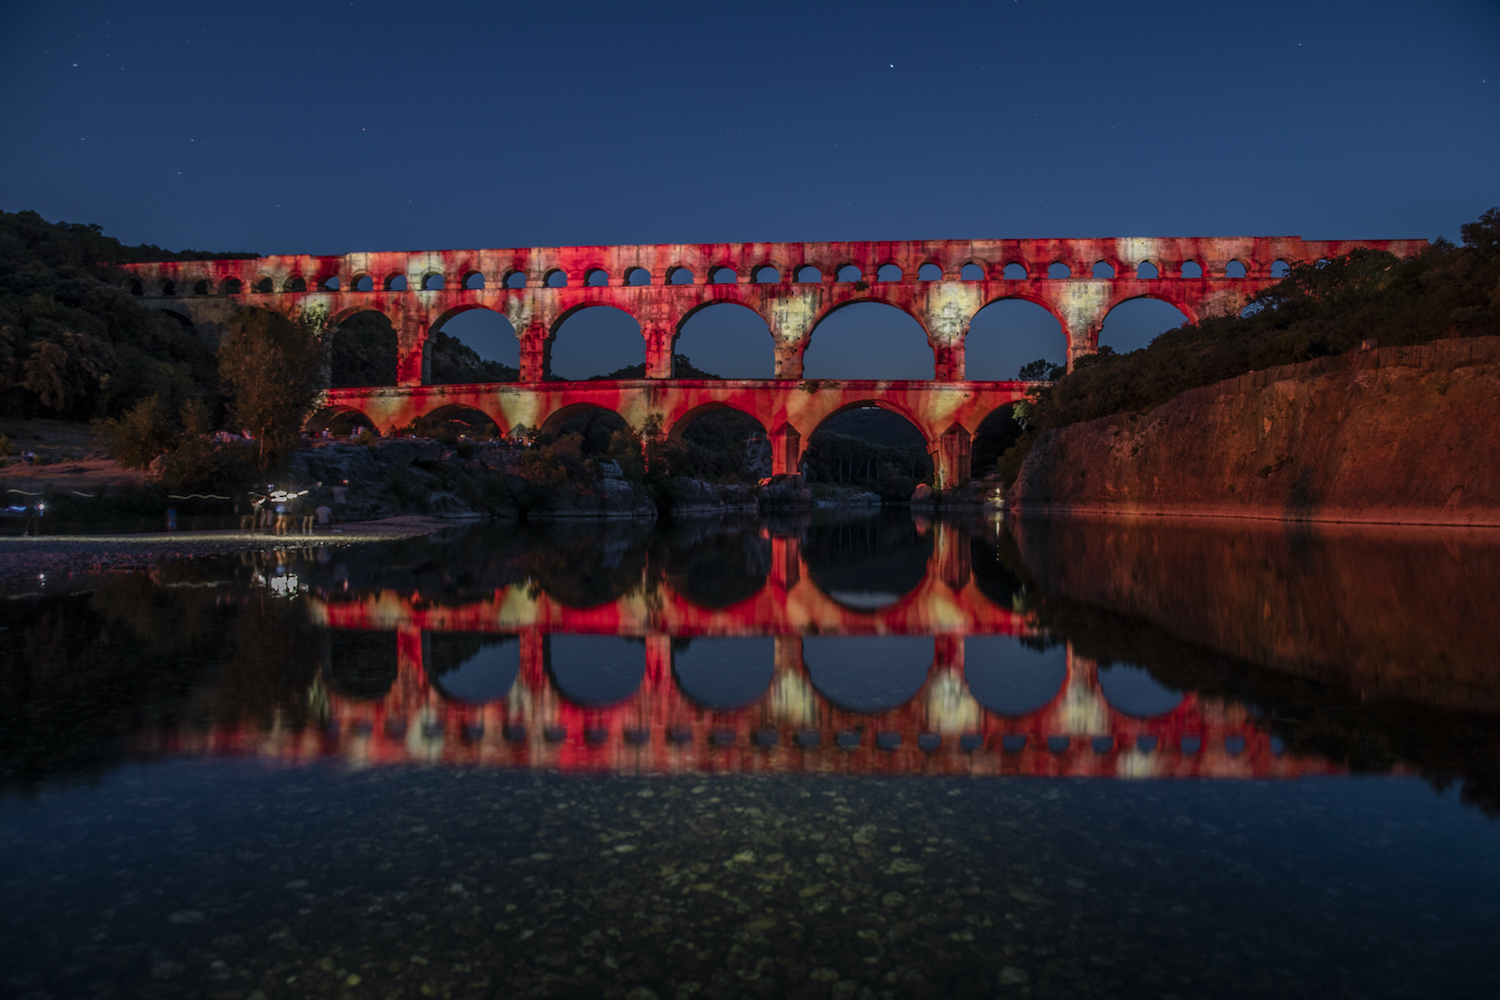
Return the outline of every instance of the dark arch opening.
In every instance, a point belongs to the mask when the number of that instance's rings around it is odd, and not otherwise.
[[[755,417],[726,405],[712,405],[688,414],[670,432],[683,449],[673,463],[673,471],[715,483],[753,483],[770,474],[770,448],[765,429]]]
[[[998,460],[1017,442],[1023,432],[1022,426],[1014,417],[1013,403],[996,407],[981,423],[974,435],[971,447],[971,467],[973,479],[984,479],[989,473],[997,471]]]
[[[1160,683],[1144,668],[1128,664],[1100,664],[1097,675],[1102,693],[1113,709],[1127,715],[1145,718],[1166,714],[1176,708],[1184,698],[1183,694]]]
[[[206,280],[198,280],[193,287],[193,291],[195,295],[207,295],[210,291],[210,283]]]
[[[1126,353],[1146,346],[1163,332],[1179,327],[1188,321],[1184,313],[1169,303],[1151,297],[1141,297],[1128,300],[1116,306],[1106,315],[1099,339],[1100,346],[1108,346],[1119,353]]]
[[[165,297],[176,297],[176,285],[174,281],[169,280],[163,283],[161,291],[161,295]]]
[[[777,267],[770,265],[764,265],[757,268],[754,272],[754,277],[755,283],[762,284],[775,284],[781,282],[781,273]]]
[[[255,288],[256,292],[263,294],[273,293],[273,283],[271,278],[266,277],[261,279],[256,283]]]
[[[736,711],[750,706],[762,698],[774,680],[775,640],[770,637],[735,637],[731,638],[698,638],[673,649],[673,671],[680,688],[689,699],[707,709],[718,711]]]
[[[1048,266],[1047,273],[1047,278],[1057,280],[1071,278],[1072,273],[1070,266],[1062,262],[1053,262]]]
[[[525,273],[521,271],[512,271],[506,275],[504,282],[504,286],[508,288],[516,289],[525,288],[527,282]]]
[[[1271,277],[1279,279],[1286,277],[1290,272],[1290,265],[1284,260],[1278,259],[1272,263],[1270,270]]]
[[[840,282],[857,282],[862,280],[863,274],[861,270],[858,266],[852,264],[848,264],[839,268],[836,274],[836,280]]]
[[[438,408],[413,422],[413,430],[420,436],[429,437],[452,446],[463,438],[475,440],[493,440],[503,436],[500,428],[490,416],[479,410],[455,404]]]
[[[774,342],[767,323],[756,311],[738,303],[718,302],[693,311],[682,324],[674,349],[680,355],[689,359],[697,370],[718,377],[738,379],[768,379],[774,376]],[[689,376],[674,372],[678,378]]]
[[[1116,272],[1114,267],[1106,261],[1099,261],[1094,264],[1091,270],[1091,277],[1095,279],[1112,279],[1116,277]]]
[[[369,275],[360,275],[355,280],[354,286],[353,290],[359,292],[370,292],[374,290],[374,279]]]
[[[817,283],[822,281],[822,273],[820,269],[815,266],[809,265],[805,265],[796,269],[795,276],[795,281],[799,283]]]
[[[397,274],[387,277],[385,284],[385,289],[389,291],[406,291],[408,286],[407,279],[404,274]]]
[[[1226,266],[1225,275],[1228,278],[1245,278],[1248,273],[1246,265],[1242,262],[1238,260],[1230,260]]]
[[[430,384],[453,384],[511,382],[519,380],[519,340],[513,327],[504,314],[487,308],[472,308],[454,314],[440,321],[431,332],[425,349]]]
[[[553,269],[546,274],[544,280],[544,286],[551,288],[562,288],[567,286],[568,282],[567,275],[561,270],[557,269]]]
[[[593,268],[586,273],[585,280],[586,287],[608,287],[609,283],[609,277],[607,272],[602,269],[597,268]]]
[[[467,632],[425,632],[423,636],[423,666],[434,687],[449,700],[472,705],[482,705],[503,699],[511,690],[519,674],[520,662],[518,637],[513,635],[491,635]]]
[[[372,701],[381,699],[390,691],[398,676],[397,632],[389,632],[331,629],[327,631],[328,640],[324,670],[328,688],[335,693],[350,699]]]
[[[144,285],[139,279],[131,279],[126,282],[126,288],[129,293],[134,296],[144,296]]]
[[[904,274],[900,266],[893,263],[883,264],[878,270],[876,278],[877,282],[899,282],[903,280]]]
[[[937,281],[942,280],[943,276],[942,269],[934,263],[929,262],[921,265],[918,269],[917,277],[919,281]]]
[[[360,411],[347,408],[324,408],[310,417],[307,423],[307,431],[314,433],[326,430],[331,434],[339,436],[346,436],[354,432],[356,428],[375,430],[373,421]]]
[[[486,288],[486,280],[484,274],[478,271],[470,271],[464,278],[462,285],[463,288],[469,290],[479,290]]]
[[[828,701],[845,710],[863,714],[871,714],[897,708],[909,701],[921,690],[933,660],[934,639],[927,636],[809,636],[803,640],[803,659],[813,685]]]
[[[691,285],[694,281],[694,277],[692,271],[685,267],[678,266],[672,268],[668,271],[666,276],[668,285]]]
[[[830,488],[847,488],[878,493],[884,501],[903,502],[909,500],[918,483],[932,481],[933,463],[921,431],[904,416],[874,404],[863,404],[844,409],[824,420],[810,436],[802,459],[807,478],[817,492]]]
[[[1053,364],[1066,366],[1067,344],[1060,321],[1044,307],[1024,299],[1010,298],[994,302],[981,309],[971,321],[965,342],[966,377],[971,380],[1011,380],[1019,378],[1022,367],[1039,359]]]
[[[608,455],[611,440],[616,433],[628,429],[628,424],[618,413],[593,404],[579,404],[567,408],[553,415],[544,422],[538,437],[540,443],[551,446],[561,454],[575,454],[580,457],[595,457]]]
[[[996,714],[1013,717],[1027,715],[1044,707],[1056,698],[1066,679],[1066,647],[1062,645],[1045,645],[1037,641],[1005,636],[968,636],[965,641],[964,674],[969,691],[984,708]]]
[[[985,280],[987,276],[984,268],[980,265],[976,263],[971,262],[965,264],[961,269],[960,276],[961,280],[970,281],[980,281]]]
[[[874,610],[894,604],[924,581],[933,546],[932,536],[920,533],[911,515],[905,510],[890,510],[868,517],[815,522],[807,528],[802,551],[812,582],[824,593],[845,606],[856,610]]]
[[[1145,280],[1158,279],[1160,276],[1159,270],[1155,264],[1149,261],[1146,261],[1139,264],[1136,270],[1136,278]]]
[[[230,278],[223,283],[222,290],[223,294],[230,294],[234,295],[241,294],[243,286],[242,282],[236,278]]]
[[[810,378],[869,379],[932,379],[934,375],[934,356],[925,331],[916,319],[898,307],[881,302],[856,302],[834,309],[819,320],[811,331],[809,343],[804,355],[804,376]]]
[[[650,285],[651,281],[651,274],[646,268],[640,267],[631,267],[626,270],[624,274],[626,285],[637,287]]]
[[[443,290],[445,287],[445,276],[439,273],[431,273],[424,276],[421,285],[421,290]]]
[[[544,663],[561,694],[577,706],[602,708],[617,704],[631,697],[639,687],[645,672],[645,650],[643,641],[613,636],[554,634],[543,638]]]
[[[301,276],[294,276],[287,281],[284,287],[284,291],[290,293],[301,293],[306,292],[307,288],[306,280]]]
[[[333,328],[330,349],[330,387],[395,386],[397,379],[398,337],[390,321],[384,314],[366,309],[338,321]]]
[[[657,536],[662,542],[650,551],[650,564],[661,571],[673,590],[695,605],[715,609],[726,608],[752,598],[764,588],[770,567],[772,546],[768,535],[763,537],[756,522],[726,523],[711,532],[704,532],[691,520],[657,528]]]
[[[711,280],[712,284],[727,284],[732,285],[737,283],[738,279],[737,273],[731,268],[727,267],[720,267],[713,270]]]
[[[1195,261],[1190,260],[1184,262],[1181,269],[1181,276],[1186,279],[1201,279],[1203,276],[1203,270],[1200,264]]]
[[[331,275],[324,278],[319,284],[320,289],[328,291],[338,291],[341,287],[341,281],[338,275]]]
[[[551,358],[551,372],[558,378],[576,380],[595,378],[631,379],[645,377],[645,343],[640,326],[631,315],[613,306],[595,305],[577,309],[565,316],[555,330]]]
[[[1028,272],[1026,268],[1023,264],[1016,262],[1005,264],[1003,271],[1003,278],[1011,280],[1024,280],[1028,278]]]

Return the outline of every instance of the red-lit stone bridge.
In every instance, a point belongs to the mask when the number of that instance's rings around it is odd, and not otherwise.
[[[605,406],[638,427],[650,413],[661,413],[669,428],[707,407],[729,406],[756,416],[773,439],[773,472],[795,472],[803,445],[822,418],[851,406],[876,405],[900,412],[923,432],[936,461],[940,486],[967,479],[967,441],[987,414],[1025,394],[1024,383],[966,381],[964,340],[974,315],[992,302],[1015,298],[1037,303],[1057,318],[1066,339],[1068,363],[1095,351],[1106,314],[1125,300],[1146,297],[1169,302],[1190,319],[1242,308],[1254,294],[1275,284],[1277,264],[1316,261],[1363,247],[1409,255],[1426,246],[1425,240],[1306,241],[1296,237],[1231,237],[650,245],[369,253],[122,265],[125,285],[151,307],[173,312],[210,334],[243,307],[271,308],[330,330],[357,312],[376,310],[389,318],[398,335],[396,387],[330,390],[327,412],[359,411],[380,428],[404,425],[416,417],[464,408],[482,411],[507,433],[514,425],[547,426],[586,406]],[[802,357],[823,318],[858,301],[887,303],[911,315],[926,334],[934,365],[908,382],[802,381]],[[697,311],[724,302],[755,311],[768,324],[775,379],[708,384],[673,380],[673,348],[685,322]],[[644,340],[646,380],[549,385],[551,345],[564,321],[579,309],[614,306],[636,318]],[[504,314],[519,336],[520,385],[429,386],[429,333],[459,312],[483,308]]]

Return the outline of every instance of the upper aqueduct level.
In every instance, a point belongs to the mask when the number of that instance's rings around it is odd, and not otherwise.
[[[686,318],[705,305],[731,301],[756,311],[770,327],[776,379],[801,379],[803,354],[825,315],[854,302],[884,302],[908,312],[925,330],[934,358],[932,372],[911,372],[912,379],[965,380],[964,339],[974,314],[992,302],[1014,297],[1038,304],[1057,317],[1068,344],[1068,362],[1095,351],[1105,316],[1122,301],[1149,296],[1172,304],[1190,320],[1239,307],[1277,280],[1278,263],[1309,262],[1366,247],[1409,256],[1427,245],[1425,240],[1308,241],[1295,237],[1237,237],[1229,238],[1146,238],[601,246],[365,253],[123,265],[126,285],[153,306],[176,312],[209,331],[242,307],[272,308],[293,316],[316,310],[334,325],[355,312],[372,309],[388,316],[399,335],[398,385],[415,386],[427,383],[426,339],[430,330],[459,311],[485,307],[505,314],[519,335],[522,382],[548,379],[551,342],[562,320],[578,309],[601,305],[618,307],[638,320],[645,342],[647,378],[672,378],[672,346]]]

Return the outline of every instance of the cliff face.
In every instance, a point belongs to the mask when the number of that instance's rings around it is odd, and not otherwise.
[[[1252,374],[1188,392],[1144,415],[1119,415],[1043,434],[1024,463],[1006,499],[1013,509],[1233,515],[1295,519],[1447,524],[1500,524],[1500,337],[1484,337],[1359,352]]]

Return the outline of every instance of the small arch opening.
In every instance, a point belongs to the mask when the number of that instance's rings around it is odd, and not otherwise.
[[[694,283],[694,276],[691,270],[685,267],[678,266],[671,269],[667,275],[667,284],[672,285],[690,285]]]
[[[822,281],[823,275],[819,268],[811,265],[805,265],[796,269],[795,276],[795,281],[799,283],[817,283]]]
[[[904,274],[900,266],[893,263],[888,263],[880,267],[877,272],[876,280],[880,282],[898,282],[903,280]]]
[[[861,270],[857,265],[849,264],[839,268],[836,274],[836,280],[840,282],[857,282],[863,279],[863,274]]]
[[[526,274],[518,270],[513,270],[507,274],[503,283],[505,288],[518,289],[526,287],[527,281]]]
[[[1018,262],[1013,262],[1005,265],[1002,273],[1005,279],[1014,280],[1026,280],[1029,276],[1028,271],[1024,265]]]
[[[273,283],[271,277],[263,277],[255,284],[255,292],[262,294],[268,294],[273,292]]]
[[[626,285],[636,287],[651,285],[651,274],[646,268],[640,267],[631,267],[625,271],[624,276]]]
[[[331,275],[324,278],[319,285],[320,289],[326,291],[338,291],[341,287],[341,282],[338,275]]]
[[[1050,279],[1066,279],[1071,278],[1072,274],[1070,266],[1062,262],[1054,262],[1049,265],[1046,276]]]
[[[1112,279],[1116,277],[1116,270],[1112,265],[1105,261],[1099,261],[1094,264],[1091,270],[1091,277],[1095,279]]]
[[[602,269],[594,268],[588,271],[585,278],[585,285],[588,287],[608,287],[609,283],[609,277],[607,272]]]
[[[614,306],[596,305],[576,310],[564,317],[555,330],[552,353],[552,372],[559,378],[574,380],[593,379],[636,379],[645,377],[645,343],[640,326],[630,314]]]
[[[206,280],[198,280],[193,287],[193,293],[196,295],[208,295],[210,292],[210,283]]]
[[[1243,278],[1247,277],[1248,271],[1246,265],[1242,262],[1238,260],[1231,260],[1226,266],[1225,273],[1225,277],[1233,279]]]
[[[774,374],[774,343],[767,322],[759,313],[738,303],[720,302],[694,311],[681,325],[674,351],[690,359],[698,370],[716,373],[715,377],[742,379],[772,378]]]
[[[408,287],[407,277],[403,274],[395,274],[388,277],[385,282],[385,289],[389,291],[405,292]]]
[[[979,264],[971,262],[966,264],[961,268],[960,275],[961,280],[970,281],[979,281],[986,280],[987,276],[984,268]]]
[[[463,278],[462,287],[467,290],[483,290],[486,286],[486,280],[484,274],[478,271],[471,271]]]
[[[738,280],[737,274],[732,268],[726,267],[721,267],[713,270],[711,280],[712,284],[736,284]]]
[[[243,287],[241,280],[236,278],[231,278],[224,281],[222,288],[223,294],[235,295],[241,294]]]
[[[1181,277],[1185,279],[1201,279],[1203,276],[1203,270],[1200,264],[1194,260],[1184,261],[1181,270]]]
[[[169,280],[163,283],[161,291],[161,295],[165,297],[176,297],[176,285],[174,281]]]
[[[284,291],[290,293],[301,293],[306,292],[307,288],[306,280],[300,276],[294,276],[287,281],[284,286]]]
[[[1155,264],[1149,261],[1146,261],[1139,264],[1136,270],[1136,277],[1139,279],[1158,279],[1160,276],[1159,270]]]
[[[369,275],[366,274],[357,276],[354,283],[353,290],[357,292],[372,292],[374,289],[374,279]]]
[[[943,273],[941,268],[934,263],[929,262],[921,265],[918,270],[917,277],[918,281],[939,281],[943,279]]]
[[[1271,277],[1279,279],[1284,278],[1290,273],[1290,265],[1284,260],[1278,259],[1272,263],[1270,270]]]
[[[781,282],[781,273],[777,267],[770,265],[764,265],[755,269],[754,274],[754,281],[758,284],[775,284]]]
[[[568,281],[566,273],[559,269],[553,269],[546,274],[544,281],[544,286],[551,288],[562,288],[567,287]]]
[[[445,287],[445,278],[442,274],[436,273],[431,273],[424,276],[421,286],[422,290],[443,290]]]

